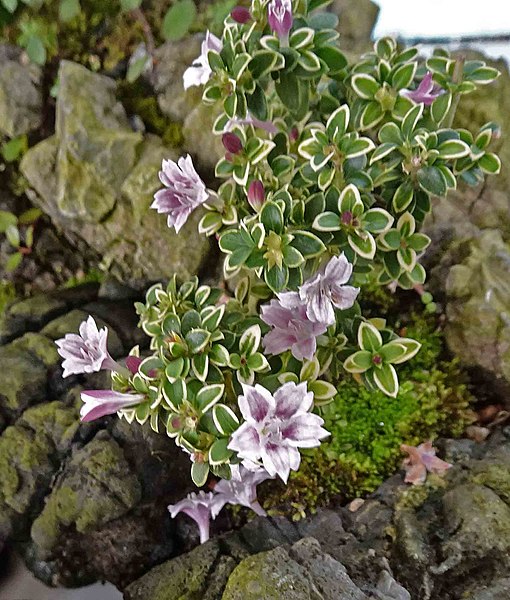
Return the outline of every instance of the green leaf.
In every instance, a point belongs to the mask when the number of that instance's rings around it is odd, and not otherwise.
[[[179,407],[182,403],[187,397],[187,386],[183,379],[178,379],[172,383],[168,380],[163,382],[162,391],[163,396],[167,402],[168,406],[177,412]]]
[[[278,59],[278,54],[275,52],[267,50],[260,50],[255,53],[249,63],[248,67],[254,79],[257,80],[266,75],[270,72],[276,64]]]
[[[409,247],[413,249],[417,252],[421,252],[427,248],[431,244],[431,239],[426,235],[422,233],[413,233],[407,240]]]
[[[249,357],[247,361],[247,367],[251,370],[257,372],[262,372],[270,369],[269,363],[262,353],[257,352]]]
[[[251,355],[255,353],[258,349],[260,345],[261,337],[261,327],[257,324],[248,328],[242,335],[239,342],[239,349],[241,354],[246,357]]]
[[[326,251],[326,248],[323,242],[316,236],[312,233],[303,231],[294,231],[293,234],[294,238],[291,242],[291,245],[295,248],[306,258],[311,258],[319,255]]]
[[[398,380],[396,372],[394,368],[391,364],[385,364],[378,368],[373,369],[373,374],[374,380],[377,386],[382,392],[391,397],[396,397],[398,393]]]
[[[11,254],[6,261],[5,266],[7,272],[13,272],[20,264],[22,262],[23,256],[21,253],[17,252],[18,253]]]
[[[374,101],[370,101],[365,107],[361,115],[360,120],[360,126],[362,130],[366,130],[371,128],[378,124],[382,120],[384,116],[384,111],[378,102]]]
[[[486,173],[495,175],[500,173],[501,167],[501,162],[498,156],[492,153],[486,153],[478,162],[479,167]]]
[[[325,46],[320,48],[316,48],[315,52],[318,57],[325,62],[329,69],[331,73],[337,72],[343,69],[348,65],[347,60],[345,56],[338,48],[331,46]]]
[[[432,104],[430,109],[432,118],[436,124],[440,124],[444,119],[448,113],[450,109],[452,101],[452,95],[448,92],[437,97]]]
[[[204,353],[200,353],[193,356],[191,363],[193,371],[197,379],[202,382],[205,382],[207,378],[209,370],[209,356]]]
[[[433,195],[441,197],[446,195],[447,189],[445,177],[440,170],[432,166],[427,166],[420,169],[417,174],[417,178],[421,188],[425,191]]]
[[[410,338],[398,338],[383,346],[380,352],[382,357],[388,355],[387,346],[396,345],[400,346],[405,349],[403,355],[401,352],[397,357],[393,351],[394,356],[391,358],[385,358],[386,361],[395,364],[401,364],[411,359],[419,352],[421,345],[418,341]]]
[[[348,105],[344,104],[334,111],[328,119],[326,126],[326,129],[329,137],[337,143],[344,135],[346,133],[350,117],[350,113]]]
[[[374,239],[370,233],[362,231],[360,235],[356,234],[348,234],[348,242],[350,246],[357,254],[363,258],[370,259],[370,260],[374,258],[376,250],[376,244]]]
[[[381,208],[373,208],[363,214],[363,225],[365,230],[372,233],[381,233],[390,228],[394,221],[394,218],[385,210]]]
[[[384,363],[396,363],[406,355],[407,351],[406,347],[394,340],[384,345],[378,353],[383,359]]]
[[[403,120],[401,128],[402,133],[405,139],[410,140],[418,122],[422,115],[423,114],[424,106],[423,104],[419,104],[412,107],[406,114]]]
[[[260,219],[266,230],[273,231],[277,233],[282,233],[284,225],[284,220],[282,211],[279,205],[272,201],[266,201],[264,204],[260,212]]]
[[[79,0],[61,0],[59,6],[59,19],[64,22],[70,21],[80,14],[81,8]]]
[[[264,271],[264,279],[266,283],[269,287],[274,293],[278,293],[284,290],[287,285],[289,277],[289,272],[288,268],[284,265],[280,268],[277,264],[270,269]]]
[[[27,210],[20,215],[17,222],[21,225],[29,225],[34,223],[42,216],[43,212],[38,208],[34,207]]]
[[[343,365],[345,370],[351,373],[360,373],[364,372],[373,366],[372,359],[372,352],[365,350],[361,350],[349,356],[345,361]]]
[[[199,410],[203,414],[210,410],[224,395],[225,387],[223,384],[215,384],[204,386],[196,393],[195,403]]]
[[[217,465],[222,464],[228,462],[230,458],[233,454],[233,452],[227,448],[229,442],[229,438],[222,438],[216,440],[212,445],[209,450],[209,461],[211,465]]]
[[[233,410],[223,404],[218,404],[214,406],[212,411],[214,423],[219,432],[223,435],[230,435],[239,427],[239,421]]]
[[[230,358],[228,350],[224,346],[220,344],[214,344],[211,349],[209,353],[209,357],[211,362],[216,365],[221,367],[229,365],[229,360]]]
[[[317,406],[324,404],[335,396],[337,392],[337,390],[335,386],[328,382],[323,380],[316,380],[309,384],[308,389],[310,391],[314,394],[314,404]]]
[[[168,363],[165,369],[165,374],[168,379],[172,384],[176,379],[180,377],[183,371],[184,367],[184,358],[178,358]]]
[[[47,55],[46,49],[43,42],[39,36],[35,35],[31,35],[28,39],[26,45],[26,51],[31,61],[41,66],[42,66],[46,63]]]
[[[367,100],[371,100],[374,98],[380,87],[377,81],[371,76],[367,74],[363,73],[353,74],[351,81],[351,85],[355,93],[360,97]]]
[[[362,322],[359,327],[358,332],[358,344],[361,349],[367,351],[371,352],[378,351],[382,345],[382,338],[380,332],[376,328],[376,327],[369,322]]]
[[[207,481],[209,473],[209,467],[208,463],[196,462],[192,464],[191,471],[191,477],[194,484],[198,487],[202,487]]]
[[[210,332],[202,329],[194,329],[188,333],[185,337],[186,342],[188,346],[189,351],[193,354],[199,353],[205,348],[209,341],[211,336]]]
[[[6,162],[13,162],[19,159],[24,152],[28,149],[28,143],[26,135],[22,135],[14,138],[2,144],[1,151],[2,155]]]
[[[391,229],[381,235],[378,239],[384,250],[397,250],[400,246],[401,240],[401,236],[400,232],[396,229]]]
[[[150,60],[150,57],[146,54],[136,60],[131,62],[131,60],[127,72],[126,77],[127,83],[134,83],[140,76],[144,71]]]
[[[224,304],[217,306],[208,306],[203,309],[200,314],[202,323],[202,327],[211,332],[217,329],[222,320],[223,316],[225,312],[225,305]]]
[[[162,34],[165,40],[170,41],[175,41],[181,39],[188,32],[196,17],[196,6],[192,0],[177,0],[167,12],[163,20],[162,27]]]
[[[383,125],[379,131],[378,136],[381,143],[389,143],[394,144],[399,147],[403,142],[402,134],[398,126],[394,122],[390,122]]]
[[[417,64],[416,62],[411,62],[403,65],[396,69],[392,76],[392,81],[391,79],[392,87],[396,90],[400,90],[409,87],[414,78],[416,72]]]
[[[393,197],[392,204],[393,209],[397,214],[406,210],[413,200],[414,196],[414,187],[412,182],[410,179],[406,179],[397,189]]]
[[[0,233],[5,233],[8,228],[12,226],[16,226],[18,222],[18,218],[12,213],[4,210],[0,210]]]
[[[436,148],[439,153],[439,157],[443,159],[455,159],[460,158],[469,154],[470,150],[469,146],[464,142],[460,140],[451,139],[443,142]]]
[[[312,227],[317,230],[326,232],[331,231],[337,231],[341,229],[341,221],[339,216],[335,213],[327,211],[318,215],[314,220]]]
[[[5,234],[9,242],[14,248],[18,248],[20,245],[20,233],[18,227],[15,225],[8,225],[5,231]]]

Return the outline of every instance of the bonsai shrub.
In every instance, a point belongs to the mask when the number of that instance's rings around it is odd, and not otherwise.
[[[224,288],[201,285],[197,278],[150,287],[144,304],[137,304],[141,327],[151,339],[151,355],[142,359],[135,347],[124,365],[117,364],[106,351],[107,330],[99,331],[91,318],[81,326],[80,335],[71,334],[56,343],[64,360],[65,375],[107,369],[112,370],[112,389],[82,392],[84,422],[115,412],[130,422],[149,423],[155,431],[169,436],[190,456],[192,480],[201,488],[211,475],[220,480],[214,493],[194,494],[171,508],[172,516],[182,510],[197,520],[203,541],[208,538],[208,523],[226,503],[239,503],[263,512],[256,500],[256,485],[267,478],[278,477],[284,482],[301,464],[301,449],[313,448],[340,429],[333,416],[339,412],[321,407],[339,400],[346,411],[345,391],[354,383],[366,387],[364,412],[370,393],[396,398],[399,392],[398,369],[420,351],[419,341],[397,335],[382,318],[365,318],[359,305],[364,290],[382,285],[409,289],[424,284],[426,275],[419,259],[431,240],[419,230],[431,207],[431,197],[443,197],[461,181],[473,186],[500,169],[500,160],[489,148],[499,129],[490,122],[475,132],[453,128],[456,107],[462,96],[496,79],[498,72],[479,61],[456,60],[441,51],[423,63],[416,48],[402,49],[390,37],[376,41],[373,50],[351,65],[339,48],[335,15],[321,11],[327,1],[253,0],[250,9],[237,6],[226,20],[221,40],[207,32],[201,54],[184,74],[184,87],[203,86],[203,101],[218,113],[213,132],[221,137],[226,155],[217,163],[216,174],[222,182],[217,191],[207,189],[188,156],[163,162],[160,177],[163,187],[156,193],[153,206],[178,234],[194,209],[205,210],[199,226],[204,235],[215,236],[224,255]]]

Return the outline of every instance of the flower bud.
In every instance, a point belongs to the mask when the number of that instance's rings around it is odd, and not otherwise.
[[[258,212],[261,208],[264,202],[265,198],[265,192],[263,184],[260,180],[255,180],[251,182],[248,191],[248,201],[250,205],[254,210]]]
[[[291,0],[271,0],[268,6],[268,22],[272,31],[278,35],[281,41],[286,42],[288,41],[288,35],[293,23]]]
[[[228,153],[233,154],[238,154],[242,151],[243,147],[242,143],[240,139],[236,134],[229,132],[223,134],[222,139],[223,146],[224,146]]]
[[[230,15],[233,20],[240,24],[245,24],[251,20],[251,15],[249,10],[245,7],[237,6],[231,11]]]

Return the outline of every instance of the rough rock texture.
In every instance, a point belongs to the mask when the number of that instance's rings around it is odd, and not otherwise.
[[[354,52],[363,52],[367,50],[373,29],[376,23],[380,10],[379,6],[370,0],[333,0],[331,7],[332,11],[338,14],[339,18],[338,30],[341,36],[340,41],[342,50],[348,50]]]
[[[510,388],[510,326],[507,315],[510,304],[510,288],[507,281],[510,264],[510,206],[508,169],[504,166],[510,159],[510,136],[503,130],[502,137],[493,144],[503,163],[502,173],[495,177],[489,177],[484,185],[476,188],[460,187],[458,191],[450,194],[446,200],[436,201],[426,231],[434,241],[424,259],[430,274],[429,286],[439,300],[445,302],[447,318],[446,336],[451,349],[468,366],[483,370],[485,378],[493,385],[508,392]],[[496,82],[461,100],[455,124],[473,131],[490,120],[504,126],[509,107],[510,87],[510,73],[502,60],[495,64],[503,73]]]
[[[346,508],[323,510],[303,522],[293,523],[283,518],[256,518],[238,531],[216,538],[184,555],[157,567],[125,590],[125,600],[191,600],[198,597],[216,600],[276,600],[281,598],[324,600],[378,598],[384,600],[426,600],[437,598],[443,600],[510,598],[510,587],[507,575],[510,562],[510,430],[507,434],[495,433],[486,444],[477,445],[469,441],[445,441],[443,447],[447,459],[457,461],[444,479],[431,474],[423,487],[411,487],[403,485],[401,474],[389,480],[354,512]]]
[[[183,127],[182,131],[184,139],[183,151],[188,152],[195,157],[199,166],[207,172],[214,172],[215,165],[224,152],[220,136],[212,135],[212,126],[217,115],[211,107],[202,105],[200,87],[194,87],[184,90],[182,83],[182,76],[185,70],[200,53],[202,34],[176,42],[167,42],[157,49],[155,56],[156,64],[154,75],[154,87],[157,94],[159,106],[163,113],[172,120],[181,123]]]
[[[124,586],[151,567],[172,555],[176,544],[187,548],[185,541],[168,516],[166,505],[181,498],[190,488],[189,461],[166,436],[154,434],[149,427],[130,426],[114,416],[89,424],[79,424],[78,413],[81,402],[79,393],[82,388],[103,388],[108,386],[108,373],[62,378],[61,359],[56,351],[54,340],[76,329],[87,315],[93,314],[99,326],[109,326],[109,352],[116,357],[124,357],[133,345],[146,343],[146,339],[136,327],[137,318],[133,311],[131,290],[127,290],[128,299],[122,300],[122,289],[108,287],[99,298],[97,285],[87,285],[11,304],[3,316],[2,331],[6,332],[0,352],[4,372],[0,380],[0,550],[7,543],[17,547],[34,573],[50,585],[80,585],[103,578]],[[109,290],[115,293],[111,299],[103,296]]]
[[[160,186],[157,175],[163,158],[176,158],[175,151],[165,147],[157,136],[140,134],[132,131],[122,105],[115,99],[115,82],[107,77],[93,73],[74,63],[63,61],[59,70],[60,88],[57,104],[56,134],[30,149],[22,161],[21,170],[37,193],[34,200],[71,241],[82,239],[103,258],[103,263],[120,279],[138,286],[147,281],[168,277],[176,272],[184,278],[200,269],[209,248],[209,242],[197,234],[198,210],[179,237],[168,229],[165,218],[149,208],[154,193]]]
[[[0,131],[10,137],[14,137],[28,133],[41,125],[42,114],[41,69],[35,64],[21,64],[21,49],[0,44]]]

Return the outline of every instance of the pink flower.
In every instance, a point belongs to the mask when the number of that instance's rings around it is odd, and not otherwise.
[[[245,24],[251,20],[251,16],[250,12],[247,8],[240,6],[236,6],[231,12],[230,14],[233,20],[241,24]]]
[[[247,195],[248,201],[250,205],[255,211],[259,212],[264,202],[265,198],[265,192],[263,184],[260,180],[253,180],[250,184]]]
[[[198,86],[207,83],[212,73],[208,60],[208,52],[212,50],[219,53],[222,49],[221,40],[207,30],[205,39],[202,44],[201,49],[201,54],[183,74],[183,79],[184,89],[187,89],[192,86]]]
[[[408,90],[402,90],[401,94],[418,104],[422,103],[427,106],[431,105],[436,98],[442,93],[442,89],[438,86],[434,84],[431,73],[428,71],[416,90],[412,91]]]
[[[165,188],[156,192],[151,208],[156,209],[158,213],[168,215],[168,227],[174,227],[176,232],[178,233],[194,210],[208,199],[209,195],[203,182],[194,167],[191,157],[187,156],[179,158],[178,164],[171,160],[163,160],[162,169],[158,175]]]
[[[235,117],[227,122],[225,126],[224,131],[230,131],[237,125],[246,126],[253,126],[262,129],[271,134],[275,134],[278,132],[278,128],[270,121],[263,121],[251,116],[248,114],[246,118],[241,118]]]
[[[320,440],[330,435],[322,426],[324,422],[322,418],[309,412],[313,404],[313,393],[307,391],[306,383],[297,384],[290,382],[283,385],[273,394],[260,385],[251,386],[243,384],[243,394],[238,398],[239,407],[245,422],[233,433],[228,448],[237,452],[239,458],[246,460],[250,464],[262,465],[270,476],[277,475],[286,483],[291,470],[298,470],[300,462],[299,447],[309,448],[320,446]]]
[[[64,360],[62,364],[64,370],[63,375],[64,378],[70,375],[97,372],[104,369],[118,371],[123,368],[115,361],[111,357],[107,349],[107,342],[108,330],[106,327],[100,330],[98,328],[93,317],[89,316],[87,320],[81,323],[79,330],[79,334],[67,334],[64,338],[60,339],[55,342],[58,348],[58,352]]]
[[[256,489],[259,484],[272,477],[262,468],[252,471],[241,465],[232,465],[232,476],[231,480],[222,479],[216,485],[214,489],[214,499],[211,511],[213,518],[217,516],[225,504],[241,505],[252,509],[257,515],[266,516],[266,512],[262,508],[258,502]]]
[[[291,0],[270,0],[268,7],[268,22],[272,31],[278,35],[281,41],[286,42],[288,41],[288,35],[293,24],[293,20]]]
[[[406,471],[405,482],[415,485],[419,485],[425,482],[427,475],[427,471],[433,473],[440,474],[449,469],[452,465],[436,457],[436,450],[433,448],[431,440],[416,447],[401,444],[401,450],[407,453],[408,457],[404,459],[403,465]]]
[[[359,293],[359,288],[345,285],[350,279],[353,268],[343,253],[339,256],[331,258],[327,265],[299,288],[299,296],[306,305],[306,314],[310,320],[328,325],[335,323],[335,316],[334,307],[343,310],[352,307]]]
[[[81,420],[84,422],[89,422],[107,415],[113,414],[125,408],[129,408],[138,404],[146,397],[142,394],[122,393],[110,390],[90,390],[81,392],[81,398],[84,403],[80,411]]]
[[[290,349],[293,355],[297,360],[312,359],[317,347],[316,338],[328,329],[325,323],[311,321],[307,315],[307,307],[300,298],[298,292],[286,292],[280,294],[268,304],[261,306],[261,317],[264,322],[272,327],[271,331],[265,335],[263,342],[265,350],[272,354],[279,354]]]
[[[175,504],[167,506],[172,518],[175,518],[178,513],[182,512],[192,518],[198,524],[200,535],[200,543],[203,544],[209,539],[209,533],[211,513],[211,509],[214,500],[212,492],[207,493],[201,491],[198,493],[190,493],[187,497]]]

